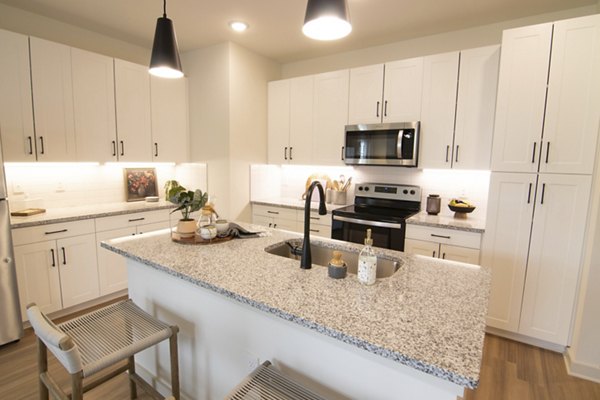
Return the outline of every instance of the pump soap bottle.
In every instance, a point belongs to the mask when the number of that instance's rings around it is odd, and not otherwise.
[[[361,251],[359,255],[358,268],[358,279],[360,283],[367,285],[371,285],[375,283],[376,279],[376,273],[377,259],[375,254],[372,248],[373,241],[371,237],[371,229],[367,229],[367,236],[364,240],[365,246]]]

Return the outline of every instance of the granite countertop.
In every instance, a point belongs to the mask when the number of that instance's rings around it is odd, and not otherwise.
[[[252,200],[251,203],[261,205],[282,207],[296,209],[304,209],[305,205],[305,200],[300,199],[296,198],[276,197],[278,198],[273,198],[257,200]],[[339,205],[333,204],[328,202],[326,205],[328,213],[335,209],[345,207],[349,204]],[[318,211],[319,204],[318,200],[317,202],[313,201],[311,204],[311,210]]]
[[[174,208],[173,204],[166,201],[152,202],[139,201],[137,202],[123,202],[100,204],[93,204],[85,206],[46,209],[46,213],[25,217],[10,216],[11,227],[14,229],[48,224],[59,223],[118,215],[127,214],[138,212]]]
[[[240,224],[251,230],[261,230],[266,232],[262,238],[239,239],[206,246],[183,245],[172,242],[167,231],[159,231],[153,234],[117,239],[102,243],[103,247],[146,265],[266,312],[378,355],[465,387],[475,388],[479,380],[491,275],[489,270],[482,267],[376,248],[377,256],[397,259],[402,267],[391,277],[380,279],[372,286],[362,286],[353,274],[342,280],[328,278],[327,268],[316,266],[309,270],[299,269],[299,262],[267,253],[264,249],[279,242],[301,236],[292,232],[275,230],[254,225]],[[329,239],[313,238],[312,242],[316,242],[333,249],[338,248],[358,252],[363,246]]]
[[[467,214],[466,218],[455,218],[453,213],[448,215],[449,214],[428,215],[425,210],[411,217],[406,220],[407,224],[421,225],[435,227],[458,230],[480,233],[485,233],[485,219],[478,214],[475,213],[471,214]]]

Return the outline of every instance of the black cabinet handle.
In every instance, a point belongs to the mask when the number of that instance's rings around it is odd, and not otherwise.
[[[275,222],[273,225],[273,228],[277,228],[277,224]]]
[[[51,266],[54,267],[56,267],[56,263],[54,249],[49,250],[51,251],[52,262]]]
[[[344,161],[344,154],[345,146],[342,146],[341,149],[341,160]]]
[[[269,223],[269,228],[273,227],[272,226],[272,223]]]
[[[434,259],[436,256],[436,252],[434,249],[432,256]]]
[[[533,150],[532,155],[532,163],[535,163],[535,156],[537,144],[537,142],[534,142]]]
[[[288,148],[286,146],[284,149],[284,159],[287,160],[288,160],[287,151]]]
[[[273,211],[268,210],[267,213],[272,214],[280,215],[279,214],[279,212]]]
[[[154,144],[155,148],[155,152],[154,156],[157,157],[158,157],[159,153],[158,152],[158,144],[156,141]]]
[[[63,265],[66,265],[67,263],[65,248],[66,247],[61,247],[63,258]]]
[[[445,160],[446,163],[449,162],[449,151],[450,145],[447,145],[446,151],[446,155]]]
[[[443,253],[442,258],[443,259],[445,259],[446,253]]]
[[[45,232],[45,235],[49,235],[54,234],[67,232],[69,230],[67,229],[63,229],[61,230]]]
[[[120,142],[121,147],[121,151],[120,155],[123,156],[124,156],[124,142],[122,139]]]
[[[544,203],[545,191],[545,183],[543,183],[542,187],[542,191],[541,200],[540,204],[543,204]]]
[[[459,145],[456,146],[456,151],[455,162],[458,163],[459,161]]]
[[[130,222],[141,221],[145,220],[145,217],[141,217],[139,218],[129,219],[128,221]]]
[[[31,156],[33,153],[33,148],[32,137],[30,136],[28,136],[29,153]]]
[[[531,200],[531,193],[533,184],[531,183],[529,183],[529,187],[528,194],[527,204],[530,204]]]
[[[113,140],[112,143],[113,152],[112,156],[115,157],[117,154],[116,145],[116,141]]]
[[[379,109],[380,105],[380,101],[377,101],[376,108],[376,117],[379,117],[380,116]]]
[[[387,108],[388,102],[389,101],[385,100],[384,105],[384,117],[387,117]]]
[[[310,229],[311,232],[318,233],[320,232],[320,230],[314,229]]]
[[[290,147],[289,154],[289,159],[292,160],[293,160],[293,154],[292,156],[293,147]]]
[[[429,234],[433,237],[435,237],[447,239],[451,239],[451,236],[447,236],[434,234]]]
[[[546,154],[545,163],[548,164],[549,158],[549,154],[550,142],[547,142],[547,149]]]
[[[45,153],[44,144],[43,138],[44,137],[40,136],[40,140],[41,150],[40,154],[44,154]]]

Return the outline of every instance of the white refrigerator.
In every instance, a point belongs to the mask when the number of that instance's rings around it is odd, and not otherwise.
[[[23,335],[23,329],[19,302],[18,291],[10,225],[10,215],[7,198],[7,193],[2,155],[1,142],[0,145],[0,345],[19,340]]]

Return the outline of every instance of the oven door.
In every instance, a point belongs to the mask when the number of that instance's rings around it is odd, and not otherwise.
[[[405,223],[376,221],[348,217],[334,214],[332,218],[332,238],[349,242],[364,244],[367,229],[371,229],[372,232],[373,246],[401,251],[404,251],[405,227]]]

